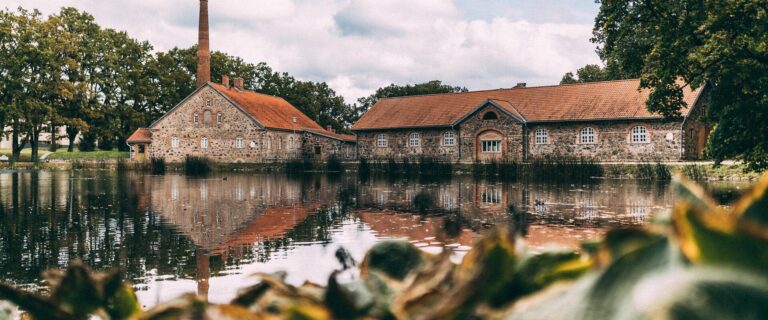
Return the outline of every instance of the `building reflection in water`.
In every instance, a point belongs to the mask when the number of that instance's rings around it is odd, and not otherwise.
[[[607,227],[643,224],[656,212],[669,206],[672,200],[666,184],[646,184],[628,181],[598,181],[593,184],[570,184],[504,183],[474,180],[470,177],[458,177],[445,181],[416,181],[389,179],[358,181],[355,176],[240,174],[215,175],[207,178],[192,178],[174,174],[151,176],[133,172],[0,172],[0,270],[10,282],[33,285],[39,282],[41,273],[45,268],[65,266],[72,259],[81,259],[99,269],[122,267],[139,289],[143,304],[153,304],[151,295],[163,290],[163,297],[193,289],[193,281],[199,294],[223,302],[239,288],[254,280],[247,277],[251,272],[290,269],[294,282],[321,281],[339,264],[333,259],[333,251],[340,246],[348,247],[358,260],[372,244],[382,239],[405,238],[428,251],[453,250],[458,258],[484,230],[496,225],[505,225],[517,231],[536,250],[552,242],[576,249],[580,241],[599,236]]]

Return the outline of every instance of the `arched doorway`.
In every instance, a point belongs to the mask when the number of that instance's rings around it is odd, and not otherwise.
[[[495,130],[487,130],[479,133],[476,138],[475,159],[482,162],[500,161],[506,152],[505,144],[506,138],[503,134]]]

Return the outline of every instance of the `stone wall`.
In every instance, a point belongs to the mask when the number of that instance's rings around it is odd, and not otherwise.
[[[215,161],[227,163],[256,162],[265,162],[299,158],[301,150],[301,133],[262,129],[247,115],[210,87],[205,87],[186,100],[159,121],[152,129],[152,142],[148,147],[147,158],[163,158],[168,162],[182,162],[187,155],[206,157]],[[204,114],[205,110],[210,110],[212,115],[210,124],[205,123]],[[201,140],[205,136],[208,140],[208,148],[201,148]],[[236,148],[237,137],[243,138],[243,148]],[[172,146],[172,138],[177,136],[179,143],[178,147]],[[222,113],[222,124],[217,125],[217,113]],[[198,124],[194,125],[194,112],[198,113]],[[205,104],[208,99],[210,104]]]
[[[673,161],[681,158],[681,122],[666,122],[658,121],[607,121],[571,123],[528,124],[529,157],[543,157],[547,156],[564,157],[581,157],[590,158],[600,161]],[[642,126],[647,129],[649,141],[644,143],[632,143],[631,138],[631,129],[636,126]],[[582,129],[590,126],[596,131],[595,143],[586,144],[580,142],[580,133]],[[547,144],[536,144],[535,133],[538,128],[544,128],[548,134]]]
[[[423,156],[445,161],[454,162],[458,160],[458,132],[449,128],[421,128],[417,129],[378,130],[366,131],[357,132],[357,149],[360,156],[369,159],[377,159],[381,160],[390,158],[399,159],[407,158],[412,160],[417,159]],[[449,131],[454,132],[454,145],[444,145],[443,140],[444,134]],[[385,134],[387,141],[387,147],[379,147],[377,143],[379,134]],[[418,146],[411,146],[409,142],[412,133],[417,133],[419,136],[419,142]]]

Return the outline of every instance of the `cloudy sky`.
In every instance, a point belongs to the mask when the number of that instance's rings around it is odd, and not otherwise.
[[[402,84],[438,80],[454,85],[466,86],[471,90],[510,87],[519,82],[526,82],[530,85],[556,84],[564,73],[589,63],[600,63],[589,40],[592,24],[599,7],[593,0],[210,0],[211,32],[211,48],[240,56],[250,62],[266,62],[276,70],[288,72],[300,79],[327,82],[350,102],[390,83]],[[197,40],[198,1],[190,0],[0,0],[0,7],[38,8],[46,14],[58,11],[61,6],[72,6],[92,13],[101,25],[127,31],[133,38],[150,41],[157,50],[192,46]]]

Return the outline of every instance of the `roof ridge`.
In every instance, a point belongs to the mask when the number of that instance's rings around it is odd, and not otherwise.
[[[209,82],[209,83],[225,89],[226,90],[233,90],[239,93],[251,93],[263,96],[275,98],[283,100],[287,102],[284,98],[277,96],[259,92],[252,90],[246,89],[240,90],[232,86],[228,88],[226,87],[221,84],[213,82]]]
[[[629,79],[622,79],[610,80],[587,82],[582,82],[566,84],[558,84],[523,87],[500,88],[492,89],[484,89],[471,91],[461,92],[434,93],[426,94],[411,95],[392,97],[387,97],[381,98],[378,100],[399,99],[404,98],[421,97],[441,95],[456,95],[487,92],[496,91],[519,90],[554,87],[565,86],[591,85],[596,84],[617,82],[636,81],[641,80],[638,78],[633,78]]]

